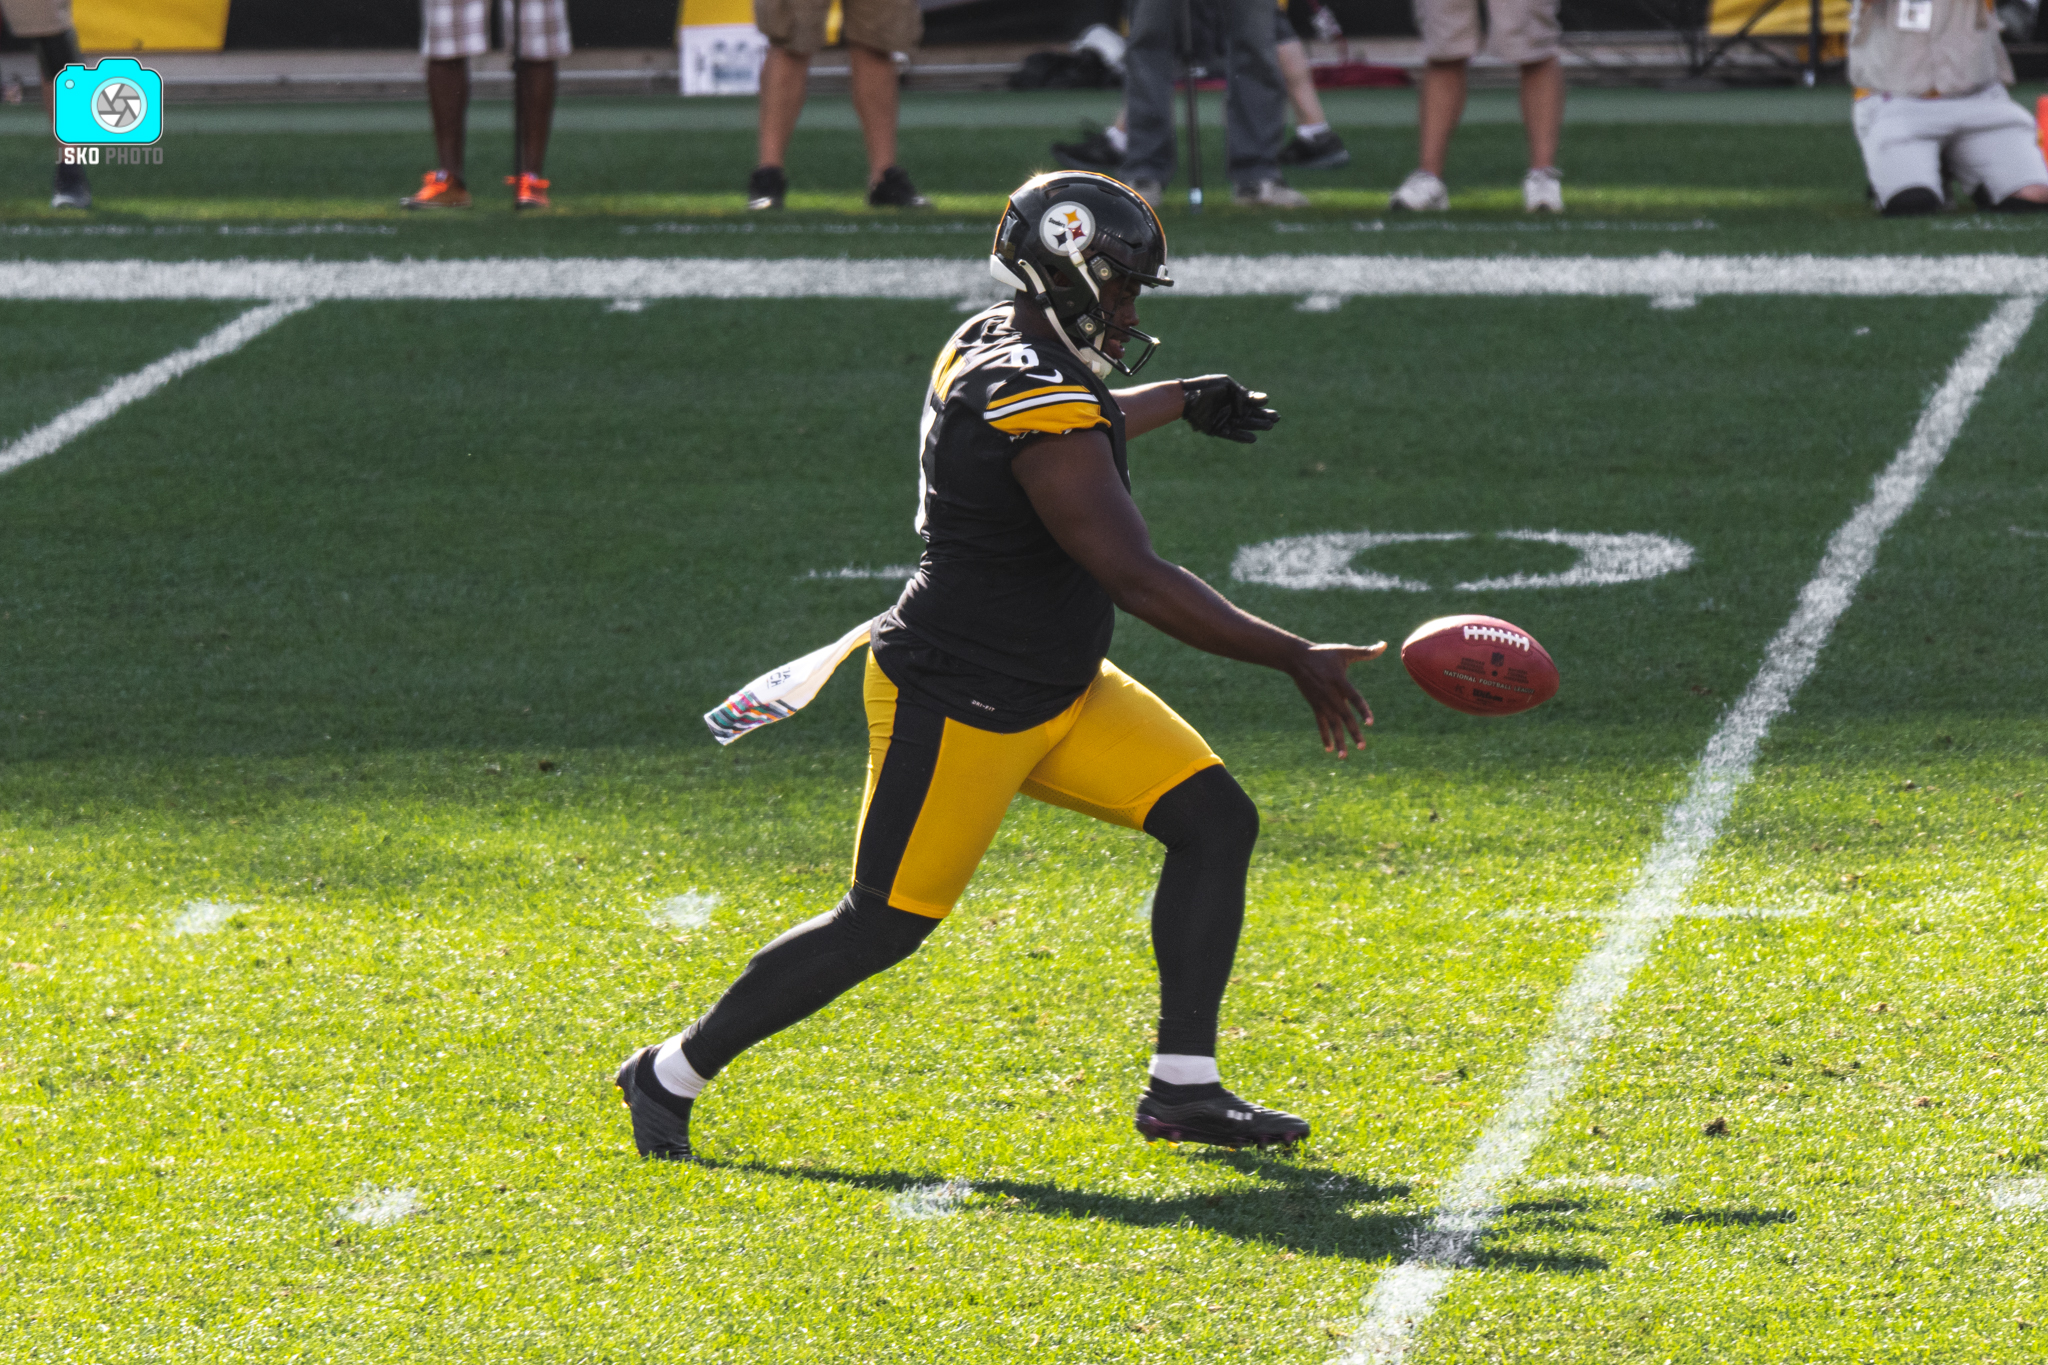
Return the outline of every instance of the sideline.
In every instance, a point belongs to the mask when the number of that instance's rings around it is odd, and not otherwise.
[[[310,299],[294,298],[267,303],[245,312],[184,350],[176,351],[108,384],[99,393],[0,448],[0,475],[56,450],[133,403],[146,398],[177,377],[213,359],[232,353],[286,318],[313,306]]]
[[[1813,671],[1823,647],[1874,562],[1881,540],[1914,503],[1941,463],[1986,385],[2024,336],[2042,301],[2038,296],[2002,302],[1979,328],[1923,409],[1910,438],[1875,481],[1872,495],[1836,530],[1789,620],[1765,648],[1762,668],[1706,744],[1685,796],[1667,812],[1663,831],[1634,885],[1603,923],[1603,933],[1560,994],[1550,1025],[1533,1049],[1523,1074],[1481,1134],[1471,1155],[1450,1181],[1438,1211],[1402,1261],[1383,1272],[1365,1300],[1365,1321],[1339,1360],[1342,1365],[1390,1365],[1405,1360],[1418,1327],[1428,1319],[1459,1266],[1469,1263],[1481,1237],[1500,1211],[1505,1187],[1520,1174],[1546,1133],[1553,1109],[1573,1092],[1613,1009],[1672,921],[1742,788],[1748,784],[1765,733]]]
[[[883,298],[994,302],[1005,293],[989,276],[984,259],[953,257],[854,260],[817,258],[499,258],[456,260],[13,261],[0,264],[0,299],[95,301],[211,299],[431,300]],[[2048,294],[2048,257],[1998,254],[1943,256],[1682,256],[1667,253],[1640,257],[1407,257],[1350,255],[1194,256],[1178,259],[1173,297],[1296,296],[1327,312],[1353,297],[1422,296],[1597,296],[1684,300],[1713,295],[1901,296],[2011,296]]]

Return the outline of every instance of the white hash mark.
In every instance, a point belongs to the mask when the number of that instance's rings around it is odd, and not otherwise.
[[[906,581],[917,573],[917,565],[901,565],[872,568],[850,565],[839,569],[826,571],[813,570],[804,575],[805,580],[871,580]]]
[[[2048,1177],[2014,1177],[1992,1180],[1988,1187],[1988,1197],[1992,1207],[2000,1212],[2031,1212],[2048,1208]]]
[[[678,929],[695,929],[708,923],[712,913],[720,903],[721,897],[716,893],[701,892],[693,889],[667,898],[648,908],[647,917],[650,923],[658,927]]]
[[[893,1216],[899,1219],[918,1220],[941,1218],[956,1213],[963,1202],[972,1192],[972,1184],[964,1179],[955,1178],[944,1182],[934,1182],[913,1187],[890,1197],[889,1207]]]
[[[348,1221],[372,1227],[384,1227],[424,1211],[424,1205],[417,1190],[409,1188],[375,1188],[366,1186],[358,1191],[355,1197],[342,1207],[342,1216]]]
[[[171,923],[170,932],[174,937],[214,933],[238,914],[254,910],[256,906],[229,902],[191,901],[183,904]]]

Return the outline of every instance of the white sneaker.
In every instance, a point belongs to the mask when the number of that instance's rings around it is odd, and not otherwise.
[[[1278,177],[1235,186],[1233,192],[1233,202],[1240,206],[1288,208],[1306,208],[1311,203],[1305,194],[1287,185]]]
[[[1562,212],[1564,208],[1561,190],[1561,173],[1554,168],[1547,167],[1530,170],[1523,181],[1525,212]]]
[[[1418,169],[1411,173],[1390,198],[1389,207],[1394,210],[1419,211],[1442,211],[1449,209],[1448,192],[1445,183],[1435,175],[1424,170]]]

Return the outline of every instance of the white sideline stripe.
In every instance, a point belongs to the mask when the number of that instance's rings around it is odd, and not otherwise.
[[[188,348],[172,353],[108,384],[102,391],[0,449],[0,474],[51,453],[129,405],[151,395],[173,379],[210,360],[231,353],[287,317],[313,306],[310,298],[291,298],[264,304],[245,312]]]
[[[2031,296],[2001,303],[1979,328],[1925,407],[1909,439],[1874,483],[1873,493],[1833,534],[1815,574],[1803,588],[1792,616],[1766,647],[1762,667],[1708,742],[1685,795],[1667,813],[1664,829],[1631,890],[1603,923],[1603,933],[1561,993],[1550,1026],[1533,1049],[1523,1074],[1485,1128],[1467,1161],[1448,1183],[1439,1210],[1402,1262],[1384,1271],[1365,1301],[1365,1321],[1341,1359],[1345,1365],[1389,1365],[1401,1361],[1459,1265],[1470,1261],[1480,1237],[1499,1211],[1504,1187],[1520,1174],[1545,1134],[1553,1108],[1573,1091],[1612,1009],[1682,906],[1685,895],[1751,771],[1766,732],[1813,670],[1819,653],[1872,565],[1883,537],[1916,500],[1944,457],[1985,386],[2027,331],[2041,300]]]
[[[501,258],[462,260],[17,261],[0,264],[0,298],[93,301],[164,299],[517,299],[806,298],[839,297],[994,301],[1003,291],[988,275],[985,260],[954,257],[855,260],[798,258]],[[1668,253],[1644,257],[1523,257],[1433,258],[1342,255],[1194,256],[1176,262],[1174,296],[1295,295],[1324,310],[1354,296],[1646,296],[1652,299],[1716,295],[2001,296],[2048,293],[2048,258],[2001,254],[1941,256],[1682,256]]]

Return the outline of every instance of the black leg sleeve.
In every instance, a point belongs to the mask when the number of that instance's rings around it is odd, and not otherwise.
[[[1161,981],[1161,1005],[1157,1052],[1200,1056],[1214,1056],[1220,1003],[1229,978],[1244,914],[1246,878],[1259,823],[1256,807],[1222,765],[1202,770],[1161,797],[1146,819],[1144,829],[1167,848],[1152,914],[1152,938]]]
[[[745,1049],[815,1012],[851,987],[910,956],[940,921],[889,906],[882,898],[856,887],[831,911],[790,929],[757,952],[739,977],[710,1009],[684,1032],[681,1050],[692,1069],[708,1080]]]

